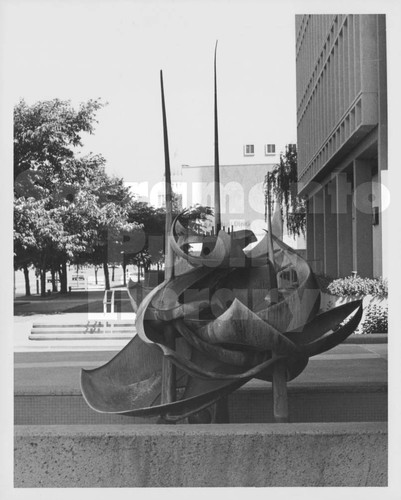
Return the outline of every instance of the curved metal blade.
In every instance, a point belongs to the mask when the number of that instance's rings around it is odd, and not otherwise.
[[[342,305],[325,312],[318,315],[311,321],[307,323],[299,330],[287,332],[284,335],[298,345],[302,345],[310,343],[316,340],[323,335],[339,325],[362,304],[362,301],[357,300]]]
[[[336,330],[330,333],[324,335],[320,338],[304,346],[302,350],[307,356],[313,356],[329,350],[342,342],[355,331],[362,317],[363,308],[361,303],[354,315],[347,323]]]

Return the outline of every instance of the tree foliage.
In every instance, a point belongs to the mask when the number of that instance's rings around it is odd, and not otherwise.
[[[280,159],[279,164],[275,166],[271,172],[268,172],[265,178],[265,199],[267,205],[268,193],[271,199],[275,199],[281,207],[282,217],[286,224],[288,233],[294,236],[304,235],[306,227],[306,204],[304,199],[297,194],[298,177],[297,168],[297,154],[296,147],[292,145],[287,145],[284,153],[280,153]],[[270,193],[267,192],[270,188]]]
[[[130,206],[129,221],[135,221],[140,225],[140,229],[133,232],[131,246],[131,250],[127,248],[128,261],[137,265],[141,265],[146,269],[152,264],[160,265],[164,263],[165,240],[165,229],[166,211],[164,207],[156,208],[144,202],[134,200]],[[212,208],[197,204],[184,212],[180,217],[181,222],[192,230],[199,231],[203,223],[212,213]],[[181,209],[177,206],[173,206],[173,217],[180,215]]]
[[[57,99],[38,102],[30,106],[22,98],[14,109],[14,180],[25,170],[43,169],[47,166],[53,169],[61,169],[66,159],[74,158],[74,148],[82,145],[82,132],[93,133],[96,114],[96,112],[105,105],[98,99],[89,101],[80,105],[78,110],[74,109],[69,101],[64,101]]]
[[[47,270],[66,272],[66,262],[85,256],[89,260],[101,254],[101,262],[107,266],[108,253],[121,232],[132,228],[135,224],[129,223],[126,206],[130,199],[128,190],[124,188],[122,179],[112,178],[105,173],[105,159],[100,155],[79,156],[76,147],[82,145],[82,132],[93,133],[96,111],[104,105],[99,101],[92,100],[80,105],[77,112],[69,102],[55,99],[28,106],[23,100],[14,109],[14,202],[15,268],[31,264],[40,269],[42,277],[42,294],[45,293],[44,277]],[[61,286],[66,292],[66,275]]]

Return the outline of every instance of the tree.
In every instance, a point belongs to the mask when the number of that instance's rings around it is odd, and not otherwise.
[[[271,172],[268,172],[265,178],[265,202],[267,207],[268,194],[270,194],[270,199],[276,200],[281,208],[282,214],[282,219],[285,221],[288,233],[294,236],[298,236],[305,234],[306,224],[306,204],[304,199],[298,196],[297,189],[298,176],[297,169],[297,151],[295,145],[287,145],[284,153],[280,153],[280,159],[279,164],[275,166]],[[270,193],[267,192],[270,188]]]
[[[82,132],[93,133],[96,113],[103,105],[99,100],[91,100],[80,105],[78,110],[73,109],[69,101],[54,100],[50,101],[41,101],[29,107],[23,99],[14,107],[14,191],[16,216],[14,220],[15,240],[15,267],[24,269],[27,294],[29,289],[27,266],[33,264],[39,267],[42,279],[41,293],[45,295],[45,274],[48,269],[52,270],[53,284],[56,271],[60,273],[62,293],[67,291],[66,261],[76,253],[82,251],[85,244],[85,227],[75,211],[82,215],[82,206],[85,202],[85,196],[81,196],[79,208],[73,201],[76,194],[88,187],[100,170],[104,169],[104,159],[99,155],[91,155],[78,159],[76,148],[82,145]],[[53,229],[52,234],[47,233],[49,228]]]
[[[25,283],[25,295],[30,296],[29,268],[35,259],[34,255],[36,248],[36,240],[29,213],[29,207],[22,203],[20,199],[14,205],[14,270],[22,269],[24,273]]]
[[[22,98],[14,109],[14,180],[25,171],[43,169],[47,167],[54,169],[61,168],[66,159],[72,159],[75,153],[74,149],[82,145],[82,132],[93,133],[96,120],[96,112],[104,106],[100,99],[88,101],[80,105],[78,110],[74,109],[69,101],[64,101],[57,99],[38,102],[30,106]]]
[[[161,266],[164,262],[165,240],[165,224],[166,212],[165,207],[160,208],[156,208],[144,202],[133,200],[130,206],[129,213],[129,220],[137,222],[140,226],[132,235],[132,242],[126,253],[127,263],[131,262],[138,267],[138,278],[139,280],[140,267],[147,271],[151,265]],[[197,232],[201,229],[203,221],[209,216],[213,214],[212,208],[200,205],[195,205],[181,214],[180,219],[181,223],[193,230]],[[173,217],[177,216],[181,211],[179,204],[173,204]]]
[[[109,177],[102,169],[92,180],[86,191],[86,206],[79,219],[84,222],[88,237],[85,251],[76,253],[78,259],[103,268],[105,277],[105,288],[110,290],[110,281],[108,263],[122,265],[126,263],[125,255],[127,251],[126,240],[131,238],[135,233],[140,231],[140,224],[129,217],[132,200],[128,187],[124,186],[123,179],[115,177]]]
[[[78,111],[73,110],[69,102],[56,99],[52,101],[43,101],[29,107],[23,100],[14,109],[14,176],[15,216],[14,220],[15,242],[15,267],[27,270],[27,266],[33,265],[40,270],[42,296],[46,291],[46,271],[51,270],[54,288],[56,272],[60,275],[61,292],[67,293],[67,261],[85,262],[103,266],[106,290],[110,288],[108,264],[122,264],[124,268],[131,258],[146,270],[153,261],[159,263],[163,259],[165,211],[134,201],[122,179],[108,176],[105,171],[105,159],[100,155],[78,156],[76,148],[82,145],[81,132],[93,133],[96,111],[104,104],[92,100],[81,105]],[[195,209],[194,213],[184,215],[192,224],[210,209]],[[178,211],[177,199],[175,205]]]

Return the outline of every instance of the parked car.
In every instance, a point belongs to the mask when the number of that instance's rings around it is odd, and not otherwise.
[[[85,276],[83,275],[73,275],[72,277],[72,281],[85,281]]]

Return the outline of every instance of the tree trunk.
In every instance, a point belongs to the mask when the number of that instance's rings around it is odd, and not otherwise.
[[[98,269],[96,265],[94,269],[95,275],[95,283],[97,286],[98,282],[98,276],[97,278]]]
[[[110,290],[110,282],[109,271],[107,261],[105,262],[103,262],[103,266],[105,281],[105,290]]]
[[[60,284],[60,293],[62,294],[66,294],[67,292],[67,265],[65,259],[60,266],[59,268]]]
[[[115,277],[115,267],[113,264],[112,269],[112,280],[114,283]]]
[[[25,295],[27,296],[31,296],[30,288],[29,273],[29,272],[27,264],[24,264],[23,269],[25,281]]]
[[[122,268],[123,266],[123,285],[126,286],[127,286],[126,277],[126,265],[124,261]]]
[[[138,262],[137,267],[137,280],[139,284],[140,281],[140,265]]]
[[[46,268],[42,268],[40,269],[41,285],[41,297],[45,297],[46,295]]]
[[[53,292],[57,292],[58,291],[56,281],[56,272],[54,267],[52,264],[51,272],[52,286],[52,290]]]

